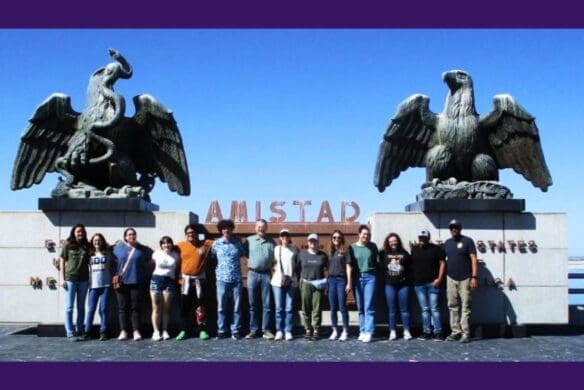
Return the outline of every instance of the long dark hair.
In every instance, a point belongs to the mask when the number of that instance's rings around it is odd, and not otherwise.
[[[383,251],[387,252],[391,252],[392,250],[390,247],[388,242],[391,237],[395,237],[396,238],[398,242],[398,246],[397,250],[399,251],[403,251],[405,250],[403,247],[402,241],[400,237],[397,233],[391,232],[386,237],[383,242]]]
[[[89,243],[87,239],[87,232],[85,226],[82,224],[76,224],[71,228],[70,233],[67,239],[66,240],[66,245],[67,245],[74,248],[80,247],[84,247],[88,248],[89,247]],[[82,240],[78,242],[75,237],[75,230],[77,229],[80,228],[84,230],[85,235]]]
[[[102,241],[102,253],[104,254],[108,254],[111,250],[110,246],[107,242],[104,236],[100,233],[95,233],[91,238],[89,241],[90,246],[90,250],[89,252],[91,256],[95,255],[95,249],[93,245],[93,242],[94,238],[99,237]]]
[[[347,247],[345,243],[345,239],[344,235],[340,230],[336,229],[335,229],[331,235],[331,238],[330,240],[327,244],[327,251],[331,256],[334,255],[335,251],[337,251],[342,255],[344,255],[347,251]],[[336,234],[340,235],[339,245],[338,249],[335,249],[335,246],[332,237],[332,236]]]

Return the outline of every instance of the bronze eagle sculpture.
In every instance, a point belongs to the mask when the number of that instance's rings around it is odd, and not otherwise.
[[[52,197],[140,197],[148,200],[156,178],[168,183],[169,189],[182,195],[190,195],[190,179],[182,139],[172,112],[148,94],[134,96],[135,114],[132,118],[125,117],[125,99],[114,91],[114,84],[119,79],[129,79],[133,72],[132,67],[118,51],[109,48],[109,53],[114,61],[97,70],[91,75],[87,92],[87,104],[82,114],[72,109],[70,96],[59,93],[52,94],[37,108],[23,133],[13,169],[11,185],[12,190],[27,188],[42,181],[46,173],[57,171],[64,177],[52,192]]]
[[[426,167],[426,182],[421,188],[443,184],[447,186],[463,182],[499,182],[499,169],[510,168],[521,174],[535,186],[544,191],[553,183],[544,159],[538,130],[533,117],[509,95],[503,94],[494,96],[494,109],[487,115],[479,117],[475,108],[473,82],[469,74],[460,70],[450,70],[442,75],[449,89],[443,113],[435,114],[429,110],[429,97],[421,94],[414,94],[401,102],[385,133],[379,149],[374,176],[374,184],[381,193],[403,171],[410,167]],[[489,196],[464,193],[464,197],[489,198]],[[438,197],[435,191],[429,197]]]

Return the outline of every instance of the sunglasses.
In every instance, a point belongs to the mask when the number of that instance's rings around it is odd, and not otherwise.
[[[338,240],[342,238],[339,236],[332,236],[333,241],[334,240]]]

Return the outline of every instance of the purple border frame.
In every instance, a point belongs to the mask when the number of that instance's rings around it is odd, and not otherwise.
[[[169,0],[155,2],[151,0],[131,0],[103,3],[74,0],[27,0],[4,3],[0,16],[0,28],[287,28],[584,28],[584,12],[580,12],[583,5],[575,0],[560,0],[545,3],[522,0],[493,0],[472,3],[467,0],[420,0],[411,2],[390,0],[300,0],[283,2],[275,0],[219,0],[203,2],[199,0]],[[293,389],[300,388],[314,389],[391,387],[418,388],[467,387],[473,389],[545,389],[567,387],[581,382],[582,363],[486,363],[480,362],[458,363],[397,363],[393,362],[299,363],[230,363],[152,362],[65,363],[35,362],[13,363],[3,362],[0,366],[4,386],[11,384],[55,388],[73,386],[80,388],[176,388],[243,389],[256,382],[255,388]],[[116,8],[105,16],[103,11],[108,6]],[[159,374],[152,374],[154,368]]]
[[[575,28],[584,26],[584,19],[580,11],[584,6],[576,0],[560,0],[541,2],[522,0],[492,0],[477,2],[465,0],[425,0],[409,1],[387,0],[298,0],[292,1],[256,0],[168,0],[164,1],[142,0],[129,0],[114,2],[81,2],[77,0],[24,0],[5,3],[0,14],[0,27],[11,28],[182,28],[430,28]]]

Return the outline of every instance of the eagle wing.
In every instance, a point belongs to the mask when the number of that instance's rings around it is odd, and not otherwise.
[[[21,137],[21,141],[14,165],[11,182],[11,189],[16,190],[30,187],[41,182],[47,172],[55,172],[55,163],[58,158],[66,153],[69,141],[76,130],[76,121],[80,114],[74,111],[71,106],[70,96],[56,93],[48,97],[36,110],[29,122]]]
[[[387,129],[380,146],[374,176],[374,184],[382,193],[400,173],[410,167],[424,167],[426,154],[433,142],[436,126],[437,116],[429,110],[429,99],[426,95],[416,94],[401,102]]]
[[[184,195],[190,195],[190,181],[187,163],[181,136],[172,112],[150,95],[144,94],[134,97],[136,112],[133,119],[139,139],[132,157],[138,172],[158,176],[160,180],[167,183],[171,191]]]
[[[480,131],[488,136],[488,140],[494,154],[496,162],[500,168],[510,168],[522,175],[534,185],[545,192],[552,183],[552,179],[546,164],[541,146],[538,129],[532,116],[509,95],[496,95],[493,100],[494,108],[492,112],[481,118],[479,123]]]

